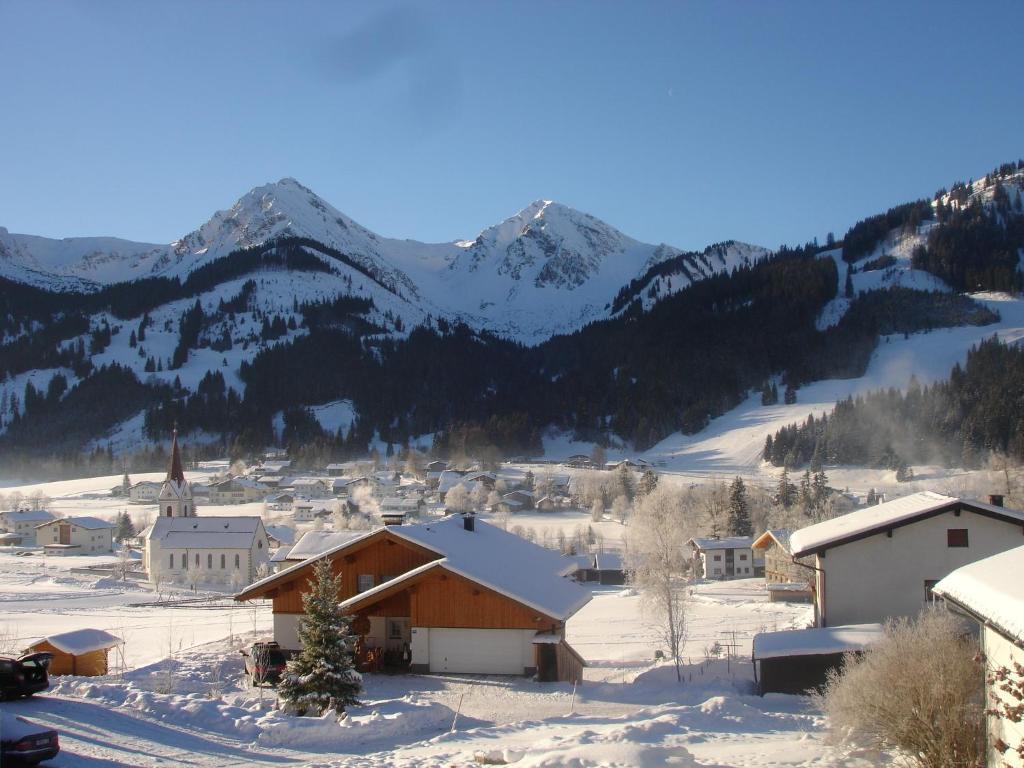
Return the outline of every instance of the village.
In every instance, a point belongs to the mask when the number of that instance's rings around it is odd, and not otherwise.
[[[522,757],[519,738],[481,752],[471,734],[453,749],[452,734],[481,732],[569,704],[569,713],[630,721],[632,702],[670,709],[692,695],[725,692],[770,706],[762,718],[800,716],[821,755],[871,766],[882,758],[860,747],[826,745],[823,717],[805,695],[826,683],[847,654],[863,655],[885,640],[889,622],[914,619],[931,605],[959,618],[1002,669],[1022,662],[1022,594],[1001,576],[1024,562],[1024,516],[995,493],[982,501],[923,490],[890,499],[830,490],[814,521],[783,510],[736,520],[736,482],[717,498],[676,484],[644,461],[575,454],[555,465],[458,466],[407,456],[404,465],[383,468],[355,462],[296,472],[283,452],[272,452],[243,473],[222,464],[186,471],[176,433],[165,478],[132,482],[128,472],[109,490],[57,499],[8,497],[0,522],[0,582],[21,583],[18,598],[4,588],[0,654],[48,654],[52,689],[36,698],[28,714],[46,723],[48,700],[94,698],[124,708],[140,687],[182,705],[201,691],[248,724],[235,734],[259,735],[254,745],[288,751],[315,736],[324,751],[360,754],[369,747],[407,752],[428,763],[443,754],[479,762],[511,762]],[[353,733],[360,716],[345,713],[306,718],[284,717],[274,689],[287,660],[301,653],[306,598],[323,566],[336,580],[336,602],[353,632],[352,662],[367,692],[423,696],[430,718],[394,714],[407,727],[375,733],[372,717]],[[1019,741],[1019,722],[993,713],[988,719],[988,744]],[[518,702],[504,712],[480,701],[496,685]],[[706,514],[685,524],[667,508],[704,505]],[[665,574],[681,587],[660,603],[652,586]],[[74,610],[79,588],[91,589],[96,610]],[[437,679],[443,692],[461,691],[459,703],[439,705]],[[68,603],[38,613],[38,599]],[[138,608],[112,622],[113,606]],[[211,729],[228,738],[235,730],[225,722]],[[766,525],[802,519],[808,524],[786,528]],[[654,747],[633,744],[637,761]],[[665,608],[674,606],[681,617],[665,622]],[[665,558],[673,562],[664,573],[653,563]],[[198,669],[197,654],[216,668]]]

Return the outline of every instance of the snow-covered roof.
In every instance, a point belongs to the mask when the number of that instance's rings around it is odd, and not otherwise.
[[[576,565],[571,559],[479,520],[475,522],[475,531],[465,531],[462,515],[451,515],[436,522],[388,527],[392,534],[446,555],[441,561],[446,568],[558,619],[567,619],[591,599],[590,593],[563,575],[575,571]]]
[[[1018,547],[960,567],[940,580],[932,592],[960,605],[996,629],[1004,636],[1024,643],[1024,563],[1024,547]]]
[[[8,511],[3,513],[4,518],[10,523],[21,522],[45,522],[54,520],[57,516],[46,510],[19,510],[15,511]]]
[[[270,558],[270,562],[274,563],[287,561],[290,551],[293,548],[289,545],[283,545],[273,552]]]
[[[249,549],[262,526],[261,518],[254,516],[203,516],[199,517],[160,517],[155,520],[147,538],[160,540],[162,546],[168,548],[224,549]]]
[[[800,529],[792,533],[790,538],[791,552],[794,556],[800,556],[824,549],[858,537],[958,505],[1004,518],[1024,522],[1024,512],[1018,511],[973,500],[964,500],[929,491],[923,491],[877,505],[853,511],[839,517]]]
[[[737,549],[751,548],[753,541],[752,537],[726,537],[722,538],[692,538],[690,541],[693,546],[702,551],[714,550]]]
[[[783,657],[833,654],[863,650],[884,637],[884,628],[880,623],[842,626],[758,633],[753,638],[753,659],[758,660]]]
[[[755,549],[764,549],[768,547],[773,540],[776,543],[788,553],[790,550],[790,542],[791,532],[787,529],[769,529],[755,540],[751,547]]]
[[[37,528],[45,526],[55,522],[74,525],[89,530],[94,530],[111,529],[115,527],[113,523],[93,517],[87,516],[82,516],[78,517],[71,517],[58,520],[54,519],[36,526]]]
[[[453,487],[463,482],[466,478],[466,473],[456,470],[444,470],[440,475],[437,489],[439,493],[446,493]]]
[[[596,553],[596,566],[597,570],[623,570],[623,558],[621,552],[611,551]]]
[[[72,655],[82,655],[94,651],[110,648],[125,643],[122,639],[110,633],[100,629],[92,629],[86,628],[47,636],[38,642],[46,642],[59,650]]]
[[[288,560],[303,560],[323,554],[331,550],[348,543],[367,534],[367,531],[308,531],[297,541],[288,554]]]
[[[290,526],[279,524],[272,524],[270,525],[265,525],[265,530],[267,534],[283,544],[294,544],[296,533],[295,529]]]

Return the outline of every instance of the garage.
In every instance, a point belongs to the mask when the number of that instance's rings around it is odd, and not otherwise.
[[[467,629],[429,628],[429,671],[435,673],[462,673],[522,675],[526,666],[532,665],[532,660],[524,662],[524,648],[533,648],[524,641],[524,630]]]

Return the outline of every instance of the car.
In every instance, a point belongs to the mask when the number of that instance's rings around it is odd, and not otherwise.
[[[49,688],[48,668],[53,656],[50,652],[37,652],[16,657],[5,655],[0,655],[0,700],[30,695]]]
[[[58,731],[32,723],[19,716],[15,716],[5,712],[0,712],[0,765],[33,765],[56,756],[60,750]]]
[[[278,684],[285,669],[289,654],[284,651],[276,641],[255,642],[248,650],[244,649],[240,651],[244,659],[245,671],[250,683],[254,687],[268,684],[272,686]]]

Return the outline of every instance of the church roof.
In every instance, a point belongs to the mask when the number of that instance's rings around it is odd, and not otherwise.
[[[177,429],[175,428],[173,432],[171,456],[171,461],[167,477],[168,481],[176,481],[180,486],[184,485],[185,480],[177,438]]]

